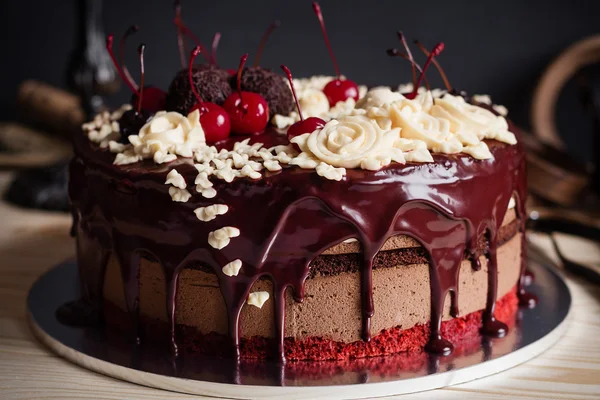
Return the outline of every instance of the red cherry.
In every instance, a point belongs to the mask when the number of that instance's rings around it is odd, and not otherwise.
[[[143,94],[141,106],[142,109],[155,113],[158,111],[165,109],[166,96],[166,92],[159,88],[152,86],[147,86],[143,88]],[[138,108],[138,96],[134,94],[131,101],[135,108]]]
[[[316,117],[310,117],[303,120],[299,121],[295,123],[289,127],[287,132],[287,136],[290,140],[294,137],[307,133],[311,133],[316,130],[321,129],[325,126],[326,122],[320,118]]]
[[[196,46],[191,54],[188,69],[188,77],[191,89],[198,103],[194,105],[190,111],[199,110],[200,116],[200,122],[205,134],[206,142],[210,144],[226,139],[229,135],[231,131],[231,124],[229,116],[224,108],[210,102],[203,102],[195,86],[193,79],[193,64],[195,59],[202,50],[201,46]]]
[[[269,121],[269,111],[267,102],[262,96],[256,93],[244,91],[240,93],[238,92],[232,93],[224,102],[223,107],[229,115],[231,123],[231,129],[234,134],[258,134],[263,132]]]
[[[193,106],[190,113],[197,109],[200,113],[200,122],[204,131],[207,144],[216,143],[229,137],[231,130],[231,124],[229,116],[225,110],[225,109],[213,103],[207,102],[202,102]]]
[[[341,73],[332,49],[325,27],[323,16],[319,4],[315,1],[313,4],[313,9],[319,21],[324,39],[334,66],[337,78],[326,85],[323,91],[327,97],[331,108],[334,106],[340,101],[344,101],[351,97],[356,101],[359,97],[358,85],[350,80],[340,80]]]
[[[230,68],[228,69],[227,70],[227,71],[230,77],[231,76],[235,76],[237,72],[237,70]]]
[[[296,92],[293,83],[293,78],[291,72],[285,65],[281,65],[282,69],[286,75],[295,101],[300,121],[293,124],[288,128],[287,134],[288,140],[291,140],[293,137],[307,133],[311,133],[316,130],[321,128],[325,125],[325,121],[317,117],[311,117],[304,119],[302,114]]]
[[[241,91],[241,75],[248,56],[246,53],[241,59],[237,74],[237,92],[232,93],[224,102],[223,107],[229,115],[231,122],[231,128],[233,133],[240,134],[253,134],[262,133],[267,125],[269,120],[269,110],[268,105],[264,97],[257,93]]]
[[[356,102],[359,98],[359,93],[358,86],[353,81],[347,80],[335,79],[328,83],[323,90],[323,91],[327,98],[331,107],[335,106],[339,101],[345,101],[349,98],[353,98]]]

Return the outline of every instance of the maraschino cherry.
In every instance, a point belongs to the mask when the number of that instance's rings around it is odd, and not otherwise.
[[[300,119],[300,121],[296,122],[289,127],[287,132],[287,136],[289,140],[296,136],[301,135],[307,133],[311,133],[316,130],[322,128],[326,123],[323,119],[316,117],[311,117],[304,119],[302,114],[296,92],[293,84],[293,80],[291,72],[285,65],[281,65],[281,67],[288,79]]]
[[[129,135],[137,135],[142,127],[150,118],[152,114],[149,110],[142,108],[144,101],[146,92],[144,85],[145,76],[144,57],[145,45],[141,44],[138,49],[140,64],[140,88],[137,97],[138,99],[136,107],[123,113],[122,117],[119,120],[119,124],[121,136],[121,142],[127,143]]]
[[[313,2],[313,9],[319,20],[324,39],[334,66],[337,78],[328,83],[323,90],[328,99],[331,108],[341,101],[345,101],[349,98],[352,98],[356,101],[359,97],[359,93],[358,86],[352,81],[347,79],[343,80],[339,77],[341,76],[340,70],[333,52],[325,27],[323,16],[319,5],[317,2]]]
[[[195,59],[201,51],[201,47],[195,47],[191,54],[189,63],[188,74],[191,89],[198,102],[191,108],[190,113],[195,110],[199,110],[200,116],[200,122],[204,131],[206,142],[212,144],[227,138],[231,131],[231,125],[229,116],[225,109],[214,103],[201,101],[202,100],[195,86],[193,78],[193,64]]]
[[[244,91],[241,90],[241,77],[243,69],[248,57],[248,53],[241,57],[239,68],[237,72],[237,92],[232,93],[226,100],[223,107],[229,115],[231,123],[232,132],[236,134],[257,134],[263,132],[269,121],[269,107],[264,97],[256,93]]]
[[[141,104],[141,108],[150,112],[154,113],[165,108],[166,92],[158,88],[149,86],[144,88],[145,92],[143,98],[140,95],[141,87],[140,85],[140,90],[131,77],[126,74],[119,64],[114,54],[113,47],[114,35],[110,34],[107,38],[106,47],[121,78],[127,85],[133,93],[132,104],[135,108],[140,108],[137,106]]]

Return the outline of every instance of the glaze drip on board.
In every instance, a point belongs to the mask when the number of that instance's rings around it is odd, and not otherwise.
[[[97,149],[82,137],[75,142],[76,155],[71,165],[70,197],[75,210],[75,231],[82,254],[87,243],[95,243],[95,254],[115,253],[122,270],[127,310],[136,324],[139,312],[139,261],[142,256],[159,262],[163,267],[167,283],[167,315],[171,328],[171,349],[177,354],[176,322],[178,277],[182,269],[194,265],[209,267],[216,274],[226,306],[234,356],[240,357],[239,316],[253,284],[262,277],[270,278],[273,284],[278,359],[284,360],[285,291],[291,289],[297,302],[304,299],[304,281],[308,275],[311,261],[325,250],[349,238],[356,238],[361,243],[363,263],[361,270],[362,338],[368,341],[371,336],[371,319],[375,311],[371,278],[373,259],[387,239],[395,235],[405,235],[415,238],[426,250],[430,259],[431,317],[428,350],[437,353],[451,353],[453,345],[441,337],[440,330],[444,301],[450,293],[452,315],[458,315],[458,271],[465,254],[470,256],[474,269],[481,269],[481,257],[488,259],[488,292],[482,332],[494,336],[505,334],[507,326],[494,318],[497,284],[496,237],[511,197],[515,196],[524,233],[525,161],[521,144],[512,146],[493,141],[487,142],[495,159],[477,160],[465,155],[434,155],[434,163],[393,164],[379,171],[349,170],[345,181],[333,182],[319,177],[314,171],[288,167],[278,172],[267,172],[261,180],[236,179],[230,184],[215,180],[216,198],[208,200],[195,193],[188,203],[173,203],[164,184],[166,174],[174,168],[192,183],[197,172],[190,159],[179,159],[167,165],[157,165],[148,161],[126,166],[112,166],[112,154]],[[101,284],[108,256],[81,258],[80,266],[88,272],[82,278],[85,287],[84,296],[97,300],[102,298]],[[222,226],[236,226],[242,233],[225,248],[217,250],[207,245],[208,233]],[[194,216],[193,209],[215,203],[226,204],[231,211],[210,222],[201,222]],[[270,131],[251,139],[272,146],[286,140],[284,135]],[[227,276],[220,269],[233,259],[241,259],[243,267],[237,276]],[[477,244],[484,237],[487,243],[485,254],[477,253]],[[230,140],[221,147],[233,147]]]

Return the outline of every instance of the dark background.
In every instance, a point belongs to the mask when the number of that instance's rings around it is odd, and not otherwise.
[[[355,81],[369,85],[394,84],[410,81],[410,66],[405,60],[387,58],[384,49],[399,45],[395,35],[396,29],[402,29],[409,39],[419,39],[429,48],[439,41],[444,41],[447,47],[439,58],[453,86],[475,93],[490,93],[497,103],[507,105],[512,119],[528,129],[531,94],[545,66],[566,47],[576,41],[600,31],[600,1],[566,0],[543,1],[539,0],[471,1],[426,0],[416,1],[342,1],[322,0],[321,4],[332,44],[343,73]],[[297,77],[315,74],[334,74],[310,1],[263,0],[259,1],[201,1],[183,0],[183,19],[208,47],[215,31],[223,32],[218,54],[220,65],[230,68],[238,65],[240,55],[248,51],[253,57],[263,31],[276,18],[283,24],[268,41],[261,64],[275,69],[284,62]],[[2,0],[2,13],[0,26],[2,51],[2,78],[0,82],[0,119],[12,119],[15,111],[14,100],[18,84],[24,79],[33,78],[64,87],[67,61],[76,42],[75,1]],[[129,1],[125,0],[104,0],[105,33],[114,32],[118,38],[130,24],[137,23],[142,29],[130,42],[128,63],[137,79],[136,45],[142,41],[147,44],[146,59],[147,82],[166,89],[175,73],[180,69],[173,18],[172,0]],[[577,104],[575,88],[568,88],[561,100],[559,117],[561,132],[576,155],[589,159],[591,128]],[[109,99],[112,104],[119,104],[130,97],[124,85],[119,94]],[[437,73],[433,71],[427,75],[441,87]]]

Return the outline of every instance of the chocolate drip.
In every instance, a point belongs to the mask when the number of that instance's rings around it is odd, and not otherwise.
[[[119,249],[118,244],[116,244],[115,248],[118,261],[121,267],[121,274],[124,285],[125,304],[127,312],[131,315],[135,342],[139,344],[141,340],[139,329],[139,282],[141,255],[136,251],[126,251]]]
[[[507,327],[493,317],[497,288],[496,235],[514,192],[524,233],[525,163],[521,145],[511,146],[488,140],[494,160],[477,160],[465,155],[434,155],[435,163],[392,165],[379,171],[349,170],[344,181],[334,182],[318,177],[313,170],[288,168],[276,173],[266,172],[262,180],[237,179],[228,184],[215,180],[216,198],[208,200],[195,193],[188,203],[172,202],[164,183],[166,174],[174,168],[191,184],[197,173],[190,159],[179,159],[167,165],[155,165],[150,161],[127,166],[112,166],[112,154],[95,149],[82,137],[75,142],[76,157],[72,164],[70,195],[73,205],[81,217],[75,222],[79,247],[97,239],[96,247],[82,246],[79,261],[85,286],[96,287],[104,278],[103,260],[96,255],[114,252],[121,266],[127,307],[137,331],[139,308],[139,284],[140,254],[147,254],[163,266],[167,284],[167,314],[171,329],[171,347],[175,356],[178,348],[176,337],[177,288],[180,272],[192,264],[208,266],[217,276],[228,314],[229,332],[235,357],[240,358],[239,315],[255,282],[263,276],[272,280],[278,358],[284,361],[285,291],[290,286],[297,302],[304,298],[304,282],[309,273],[311,261],[325,250],[349,238],[356,238],[361,242],[363,264],[361,270],[362,335],[365,341],[371,337],[371,318],[377,312],[373,303],[372,271],[373,259],[388,238],[401,234],[413,237],[426,249],[430,260],[431,314],[429,351],[448,354],[453,345],[442,337],[440,331],[445,299],[450,292],[452,316],[458,315],[458,273],[465,254],[470,254],[474,269],[481,269],[480,255],[487,256],[488,292],[482,332],[498,337]],[[242,233],[220,251],[207,245],[208,233],[224,226],[236,226]],[[198,221],[193,212],[195,208],[217,203],[229,205],[229,212],[209,222]],[[268,132],[251,139],[269,146],[283,142],[286,136]],[[235,258],[243,262],[238,276],[226,276],[220,268]],[[477,254],[477,243],[487,233],[488,247],[484,254]]]
[[[536,306],[538,300],[536,296],[532,293],[527,292],[526,289],[530,280],[527,271],[527,240],[525,240],[527,217],[525,209],[525,196],[526,190],[524,186],[526,182],[518,182],[522,186],[516,195],[518,200],[516,203],[516,209],[520,224],[520,232],[523,234],[524,238],[521,243],[521,262],[520,277],[518,285],[518,291],[519,305],[528,308],[532,308]]]

